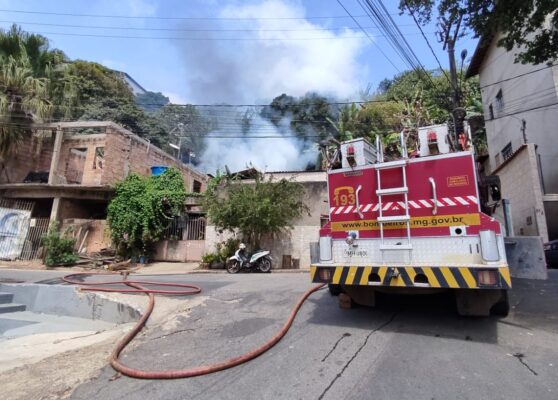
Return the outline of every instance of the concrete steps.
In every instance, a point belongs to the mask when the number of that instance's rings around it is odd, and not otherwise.
[[[0,304],[2,304],[11,303],[13,299],[13,294],[11,293],[4,292],[0,292]]]
[[[24,311],[26,310],[26,305],[20,304],[12,303],[13,299],[13,294],[4,292],[0,292],[0,314],[15,312]]]

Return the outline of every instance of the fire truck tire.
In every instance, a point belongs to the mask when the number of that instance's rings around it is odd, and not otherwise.
[[[458,314],[462,316],[488,316],[492,313],[499,316],[506,315],[509,308],[509,305],[507,299],[507,292],[504,290],[496,289],[492,290],[488,289],[456,289],[455,294],[456,302]]]
[[[333,284],[329,283],[328,286],[329,293],[333,296],[338,296],[341,292],[342,294],[342,290],[340,285]]]
[[[376,307],[376,292],[373,288],[365,286],[342,285],[342,291],[348,295],[354,303],[363,306],[372,307]]]
[[[502,292],[502,296],[499,302],[496,303],[491,309],[491,314],[494,315],[502,317],[506,317],[509,313],[510,305],[509,307],[508,292],[504,290]]]

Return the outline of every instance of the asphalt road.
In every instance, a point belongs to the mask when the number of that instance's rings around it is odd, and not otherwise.
[[[506,319],[457,317],[451,296],[383,296],[377,308],[338,309],[337,299],[324,290],[317,292],[305,303],[287,336],[276,346],[260,357],[236,368],[197,378],[163,381],[139,380],[122,377],[113,381],[114,371],[107,365],[94,380],[79,386],[71,396],[75,399],[406,399],[558,399],[558,271],[550,271],[549,281],[515,280],[511,296],[512,312]],[[297,299],[310,285],[306,274],[241,274],[237,275],[210,275],[166,276],[160,278],[191,282],[202,286],[207,299],[180,319],[172,333],[163,334],[154,327],[148,328],[125,353],[123,361],[131,366],[156,370],[184,368],[207,364],[235,356],[256,347],[274,334],[284,321]]]

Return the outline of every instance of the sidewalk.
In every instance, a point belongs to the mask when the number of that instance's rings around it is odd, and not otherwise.
[[[145,275],[187,274],[226,274],[226,269],[199,269],[199,262],[154,262],[146,265],[137,265],[138,268],[134,270],[134,274]],[[68,267],[61,267],[47,268],[39,262],[27,262],[20,261],[16,262],[6,262],[0,265],[0,269],[19,270],[25,270],[30,271],[34,270],[49,271],[67,271],[68,273],[77,272],[89,272],[93,273],[100,272],[108,272],[103,269],[91,269],[78,266]],[[310,269],[272,269],[272,273],[309,273]]]
[[[220,274],[227,273],[225,269],[199,269],[199,262],[155,262],[146,265],[137,270],[136,274],[144,275],[165,274]],[[272,269],[272,273],[309,273],[310,269]]]

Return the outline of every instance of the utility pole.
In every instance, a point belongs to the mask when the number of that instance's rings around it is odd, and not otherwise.
[[[450,83],[452,87],[452,102],[453,110],[452,114],[454,121],[454,144],[459,143],[460,138],[463,137],[462,149],[465,150],[467,140],[464,127],[464,119],[466,115],[465,109],[461,107],[461,96],[457,72],[455,57],[455,44],[459,36],[463,15],[454,15],[449,18],[441,17],[438,24],[438,31],[439,41],[443,43],[443,49],[447,50],[449,59],[450,79]]]

